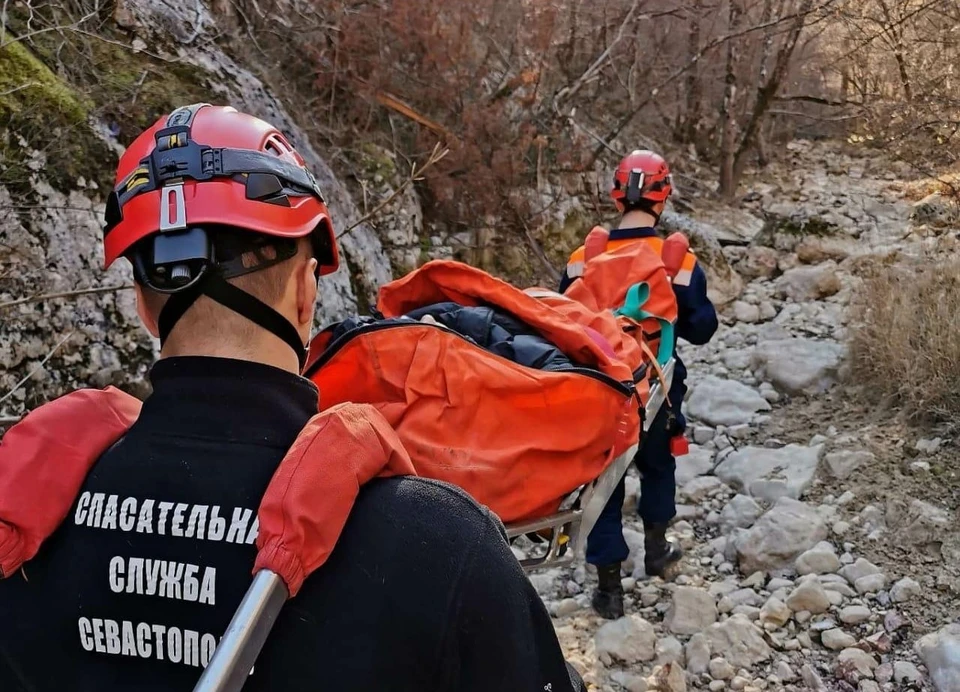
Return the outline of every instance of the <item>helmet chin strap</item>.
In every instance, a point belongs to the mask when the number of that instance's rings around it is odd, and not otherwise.
[[[172,294],[159,314],[158,325],[161,348],[180,319],[201,295],[205,295],[216,302],[248,319],[276,336],[287,344],[297,355],[300,373],[303,369],[308,355],[308,349],[294,325],[274,309],[250,294],[227,282],[222,273],[215,270],[200,278],[196,283],[181,291]]]

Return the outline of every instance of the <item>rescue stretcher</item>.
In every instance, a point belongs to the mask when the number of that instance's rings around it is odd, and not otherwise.
[[[508,539],[513,540],[523,536],[537,536],[543,542],[533,546],[538,554],[518,560],[526,572],[543,569],[568,563],[584,557],[587,539],[603,510],[620,481],[626,473],[639,448],[639,444],[635,444],[615,459],[598,478],[580,488],[566,497],[557,513],[539,519],[505,524]],[[655,376],[650,386],[650,394],[644,409],[643,430],[645,434],[665,402],[673,376],[675,361],[672,357],[662,369],[663,381]]]

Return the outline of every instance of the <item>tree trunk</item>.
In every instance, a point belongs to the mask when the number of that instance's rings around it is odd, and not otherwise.
[[[731,166],[731,175],[729,196],[733,195],[745,169],[749,154],[757,134],[777,93],[791,63],[798,40],[806,22],[806,17],[811,11],[814,0],[802,0],[783,44],[777,54],[772,71],[765,81],[759,84],[754,107],[736,148]]]
[[[898,66],[898,70],[905,98],[907,102],[913,102],[913,96],[910,78],[908,73],[904,55],[902,51],[899,49],[895,51],[894,56]]]
[[[736,102],[738,94],[737,71],[740,55],[739,39],[731,39],[727,42],[726,59],[725,88],[721,111],[721,157],[719,187],[719,193],[726,198],[731,198],[735,195],[736,184],[734,169],[737,145],[736,128]],[[733,34],[739,31],[742,18],[742,9],[738,0],[729,0],[728,33]]]
[[[693,14],[688,29],[688,61],[696,63],[686,74],[686,112],[681,133],[681,141],[686,144],[696,141],[701,122],[702,94],[699,64],[697,58],[700,49],[701,39],[701,32],[700,28],[702,8],[702,0],[695,0],[691,9]]]
[[[887,25],[885,32],[889,38],[898,70],[899,77],[906,101],[910,103],[913,99],[913,91],[903,50],[904,18],[903,13],[906,9],[901,7],[900,17],[894,17],[888,4],[885,0],[881,0],[879,4]]]

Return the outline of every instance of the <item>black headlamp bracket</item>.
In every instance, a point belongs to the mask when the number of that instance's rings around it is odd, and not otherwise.
[[[142,246],[132,253],[132,259],[137,282],[161,293],[170,294],[181,292],[195,285],[217,267],[217,263],[212,240],[205,229],[198,227],[192,227],[163,233],[159,233],[144,241]]]
[[[638,169],[634,169],[630,171],[626,187],[625,196],[628,203],[632,204],[636,204],[640,202],[642,198],[642,190],[645,178],[644,172]]]

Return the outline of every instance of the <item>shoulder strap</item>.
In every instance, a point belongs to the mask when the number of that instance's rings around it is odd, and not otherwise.
[[[0,443],[0,578],[8,577],[36,555],[42,544],[58,527],[73,506],[87,473],[99,457],[125,434],[139,415],[141,401],[111,386],[102,390],[88,389],[79,390],[39,407],[7,431]]]
[[[600,226],[595,226],[587,236],[584,242],[584,261],[587,262],[606,251],[609,238],[609,231]]]

